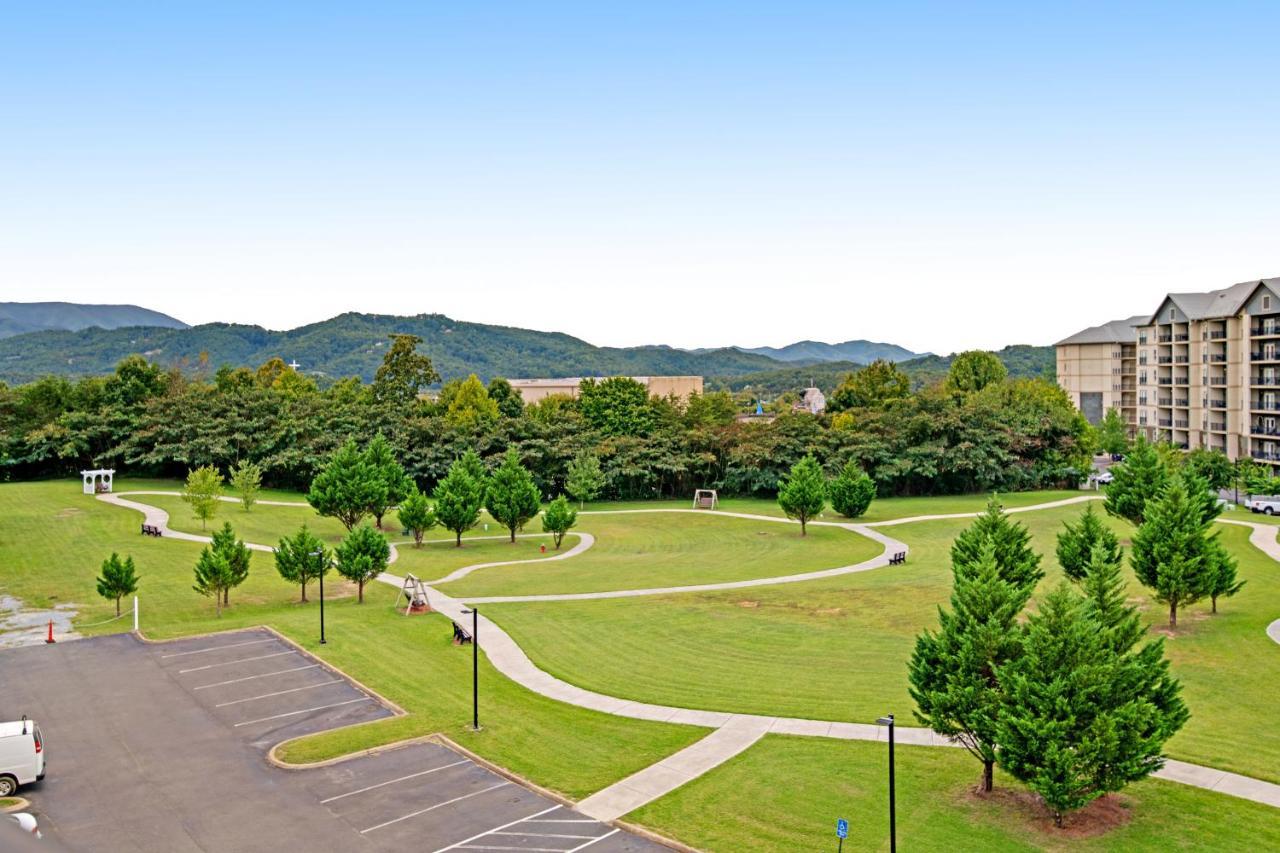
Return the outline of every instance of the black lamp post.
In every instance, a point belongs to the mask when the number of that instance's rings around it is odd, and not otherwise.
[[[894,715],[890,714],[877,720],[877,724],[887,726],[888,730],[889,762],[888,769],[889,791],[889,808],[891,853],[896,853],[896,809],[894,759]]]
[[[329,567],[329,561],[328,556],[322,548],[321,550],[313,552],[309,552],[310,557],[324,557],[324,565],[321,566],[319,573],[320,618],[320,644],[326,644],[325,633],[324,602],[324,591],[323,578]]]
[[[478,719],[478,608],[463,609],[463,614],[472,614],[473,622],[471,643],[473,647],[473,730],[480,730]]]

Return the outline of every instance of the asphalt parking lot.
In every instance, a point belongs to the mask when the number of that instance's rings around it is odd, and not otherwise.
[[[29,715],[41,724],[47,746],[48,775],[43,782],[23,789],[48,836],[73,850],[113,851],[390,850],[507,850],[602,853],[662,850],[661,846],[586,817],[485,768],[439,743],[418,742],[299,772],[273,767],[265,757],[272,746],[291,737],[390,716],[395,712],[357,684],[267,631],[251,630],[152,645],[125,634],[0,652],[0,718]]]

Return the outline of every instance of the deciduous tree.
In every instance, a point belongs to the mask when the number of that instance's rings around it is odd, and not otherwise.
[[[194,515],[201,520],[203,530],[207,527],[207,522],[216,514],[223,491],[223,477],[211,464],[189,471],[182,499],[190,505]]]
[[[115,602],[116,616],[119,617],[121,612],[120,601],[122,597],[134,594],[137,590],[139,580],[132,557],[127,555],[122,561],[117,552],[112,552],[111,556],[102,562],[101,574],[97,579],[97,592],[102,597]]]
[[[430,504],[427,496],[421,492],[413,485],[410,492],[400,503],[398,509],[399,522],[413,534],[416,549],[421,547],[424,533],[438,523]]]
[[[413,402],[421,391],[440,379],[429,357],[416,351],[422,339],[416,336],[407,334],[392,335],[392,343],[375,375],[372,387],[373,398],[378,402],[405,405]]]
[[[374,516],[376,528],[381,529],[383,517],[388,509],[399,502],[408,494],[412,484],[404,469],[397,460],[390,444],[380,431],[370,441],[363,453],[363,460],[374,477],[382,483],[383,488],[376,490],[375,499],[369,507],[369,512]]]
[[[349,531],[376,508],[386,504],[387,486],[382,473],[374,469],[352,439],[332,454],[325,466],[312,481],[307,497],[308,503],[321,515],[337,518]]]
[[[530,519],[537,515],[540,507],[540,494],[532,477],[520,462],[519,452],[512,448],[505,455],[502,465],[493,472],[487,484],[485,506],[491,516],[510,531],[510,542],[515,542],[516,532]]]
[[[1128,437],[1128,427],[1118,409],[1109,407],[1097,429],[1098,446],[1106,454],[1122,454],[1126,452],[1129,444]]]
[[[855,518],[862,516],[868,509],[875,495],[876,489],[874,481],[855,463],[849,462],[831,482],[829,488],[831,504],[834,510],[844,517]]]
[[[248,512],[257,501],[257,497],[261,489],[262,471],[261,467],[251,461],[245,460],[230,471],[230,481],[233,489],[240,498],[244,511]]]
[[[603,488],[605,480],[598,457],[592,453],[584,451],[577,454],[569,465],[565,482],[565,490],[573,498],[579,501],[581,507],[586,501],[595,499]]]
[[[1004,381],[1007,377],[1008,373],[1004,365],[994,353],[974,350],[960,353],[953,358],[947,377],[947,385],[950,390],[961,392],[973,392],[980,391],[990,385]]]
[[[567,532],[576,525],[577,510],[573,509],[567,499],[562,495],[551,501],[543,515],[542,522],[543,531],[552,534],[556,550],[561,547],[562,541]]]
[[[461,458],[455,461],[444,478],[438,483],[434,493],[434,512],[441,525],[456,534],[456,547],[461,547],[461,535],[477,523],[485,497],[485,483],[472,475],[465,460]]]
[[[305,525],[291,537],[282,538],[274,552],[275,565],[280,576],[286,581],[299,584],[301,592],[300,602],[307,603],[307,584],[330,570],[332,555],[319,538],[314,535]]]

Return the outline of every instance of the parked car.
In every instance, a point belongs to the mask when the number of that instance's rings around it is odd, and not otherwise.
[[[23,716],[22,720],[10,722],[0,722],[0,797],[13,796],[21,785],[34,783],[45,777],[45,755],[43,737],[36,722]]]
[[[1094,479],[1099,484],[1105,485],[1111,483],[1115,477],[1109,469],[1096,475]]]
[[[0,815],[0,816],[17,825],[19,829],[38,839],[42,838],[36,819],[30,814],[22,812]]]
[[[1269,498],[1253,499],[1248,500],[1246,504],[1252,512],[1264,514],[1269,516],[1280,514],[1280,499],[1267,497]]]

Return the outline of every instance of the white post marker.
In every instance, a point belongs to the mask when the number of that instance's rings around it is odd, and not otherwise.
[[[137,595],[133,596],[133,629],[135,633],[139,630],[139,603]]]

